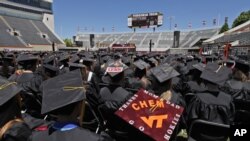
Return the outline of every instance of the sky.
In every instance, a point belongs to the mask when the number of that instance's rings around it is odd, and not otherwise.
[[[220,27],[224,22],[225,17],[228,17],[229,26],[231,26],[234,19],[243,11],[250,10],[250,0],[54,0],[53,7],[54,14],[55,18],[55,29],[57,34],[63,38],[72,38],[72,36],[76,35],[77,31],[86,32],[103,32],[102,29],[106,32],[112,32],[112,27],[114,27],[115,32],[120,32],[133,31],[127,27],[128,22],[127,21],[128,16],[135,13],[160,12],[164,15],[163,25],[155,30],[170,30],[170,22],[169,17],[172,17],[172,30],[177,23],[177,29],[187,29],[190,22],[192,26],[192,29],[203,28],[202,21],[206,21],[206,27],[213,27],[213,19],[217,19],[217,23]]]

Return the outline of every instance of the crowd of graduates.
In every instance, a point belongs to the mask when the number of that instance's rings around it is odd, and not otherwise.
[[[58,51],[52,52],[28,52],[0,52],[0,141],[79,141],[77,140],[98,141],[105,140],[110,141],[114,140],[121,141],[141,141],[154,140],[149,136],[144,134],[114,114],[119,108],[139,90],[142,89],[149,91],[165,100],[183,107],[184,111],[171,137],[171,140],[186,140],[191,137],[193,124],[199,119],[210,125],[226,125],[249,123],[250,111],[250,91],[249,62],[245,61],[234,56],[225,57],[220,55],[216,55],[202,56],[198,54],[190,54],[186,55],[178,54],[155,53],[89,52],[62,52]],[[195,132],[194,139],[199,140],[228,140],[229,133],[225,127],[225,135],[222,131],[218,132],[215,127],[214,130],[204,130],[209,132],[207,136],[198,136],[199,132]]]

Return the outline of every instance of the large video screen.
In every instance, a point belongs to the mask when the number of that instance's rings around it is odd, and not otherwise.
[[[133,14],[128,17],[128,27],[133,28],[144,28],[157,27],[162,25],[163,23],[163,15],[161,13],[157,12],[153,13],[149,13],[137,14]]]

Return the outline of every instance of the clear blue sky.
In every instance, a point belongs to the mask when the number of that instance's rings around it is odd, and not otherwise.
[[[214,18],[218,19],[220,16],[220,24],[224,24],[224,19],[226,16],[229,17],[229,22],[230,26],[235,18],[243,11],[250,10],[250,0],[54,0],[54,4],[53,8],[55,17],[55,27],[57,34],[63,38],[72,38],[76,33],[79,26],[83,32],[86,26],[88,32],[102,32],[102,28],[105,28],[105,32],[111,32],[114,25],[116,31],[131,31],[127,26],[127,19],[128,15],[135,13],[154,12],[160,12],[164,14],[164,25],[158,29],[165,30],[169,30],[170,22],[168,18],[170,16],[174,16],[172,24],[177,24],[179,29],[188,29],[188,22],[192,23],[192,28],[201,28],[203,19],[207,21],[207,27],[212,27],[212,22]]]

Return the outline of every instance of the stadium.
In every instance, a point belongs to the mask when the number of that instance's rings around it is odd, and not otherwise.
[[[120,2],[113,4],[109,1],[87,2],[77,1],[71,2],[47,0],[0,0],[0,141],[79,141],[83,140],[92,141],[231,141],[242,141],[249,140],[250,127],[250,10],[243,12],[236,8],[219,7],[220,3],[211,2],[214,6],[203,4],[196,4],[181,6],[180,2],[148,2],[143,6],[138,2]],[[242,13],[232,22],[227,19],[235,16],[235,10]],[[169,3],[169,13],[162,9],[162,3]],[[221,21],[221,17],[228,8],[231,13]],[[222,14],[210,16],[219,10]],[[209,17],[212,22],[206,21],[203,17]],[[174,10],[178,16],[172,16]],[[84,23],[85,28],[78,26]],[[194,20],[193,26],[189,19]],[[71,30],[77,26],[77,31]],[[94,30],[95,26],[101,30]],[[64,3],[59,6],[54,4]],[[197,9],[204,11],[199,13]],[[191,15],[187,14],[191,11]]]

